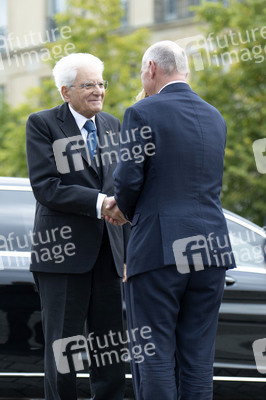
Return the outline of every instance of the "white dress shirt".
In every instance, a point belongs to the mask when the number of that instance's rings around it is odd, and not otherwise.
[[[74,110],[71,106],[69,103],[69,109],[72,114],[81,133],[85,143],[87,142],[87,131],[84,127],[84,125],[87,121],[88,119]],[[101,220],[101,211],[103,202],[106,196],[105,194],[99,192],[96,205],[97,218]],[[95,122],[95,117],[94,115],[91,119],[95,125],[95,129],[97,130]]]
[[[181,80],[175,80],[177,81],[173,81],[169,82],[160,89],[158,93],[160,93],[166,86],[177,83],[184,83],[188,85],[189,84],[185,81]]]

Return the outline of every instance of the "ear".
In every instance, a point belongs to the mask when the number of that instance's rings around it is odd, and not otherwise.
[[[153,61],[149,61],[149,65],[150,77],[152,79],[154,79],[155,74],[156,70],[156,65]]]
[[[63,97],[66,102],[70,102],[70,98],[69,93],[71,89],[72,88],[70,88],[66,86],[62,86],[61,91],[61,93]]]

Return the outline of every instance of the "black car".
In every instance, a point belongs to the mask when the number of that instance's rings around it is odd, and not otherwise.
[[[28,179],[20,178],[0,178],[0,397],[43,397],[43,340],[39,297],[29,269],[35,202]],[[214,370],[214,399],[262,400],[266,398],[266,375],[258,373],[252,347],[253,342],[266,336],[266,270],[265,255],[266,235],[263,229],[231,212],[224,210],[237,263],[237,269],[227,271],[225,291],[219,317]],[[81,372],[77,374],[79,378],[80,397],[88,397],[88,372]],[[131,378],[129,367],[127,376],[128,388],[128,395],[132,395]]]

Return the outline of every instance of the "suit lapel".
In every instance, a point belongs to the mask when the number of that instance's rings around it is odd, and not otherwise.
[[[116,151],[118,155],[119,146],[118,148],[114,146],[110,136],[111,128],[107,120],[104,115],[105,114],[100,113],[96,115],[96,120],[95,118],[97,128],[97,132],[99,140],[99,142],[102,148],[99,149],[99,157],[103,156],[103,153],[109,153],[103,157],[102,158],[102,174],[104,180],[107,177],[111,163],[110,161],[112,155],[112,151]],[[118,139],[114,139],[115,141]]]
[[[62,131],[72,144],[74,149],[79,152],[80,152],[87,165],[91,168],[97,173],[97,168],[95,162],[91,161],[89,153],[87,146],[84,142],[83,138],[73,116],[70,111],[67,103],[65,103],[59,108],[58,112],[57,117],[59,121],[59,125]],[[84,143],[84,145],[80,145],[80,143]]]
[[[99,148],[98,155],[98,160],[101,161],[101,154],[105,152],[105,156],[102,163],[102,173],[103,181],[108,175],[111,164],[116,162],[115,154],[119,152],[118,131],[116,136],[112,138],[108,136],[112,129],[109,124],[107,119],[104,115],[104,113],[99,112],[96,116],[95,120],[99,142],[103,148]],[[95,161],[91,162],[88,150],[86,144],[80,146],[80,145],[76,143],[82,141],[84,144],[83,138],[73,116],[70,111],[67,103],[63,103],[59,108],[57,115],[59,126],[66,138],[72,143],[73,149],[76,149],[76,151],[80,152],[87,165],[98,174],[98,170]],[[81,138],[76,138],[78,136]],[[109,145],[104,145],[107,143]]]

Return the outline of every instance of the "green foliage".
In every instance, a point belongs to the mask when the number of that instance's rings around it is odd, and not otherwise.
[[[63,56],[73,52],[82,52],[91,53],[103,60],[105,65],[104,78],[109,84],[104,103],[104,111],[108,112],[121,119],[126,108],[131,105],[141,88],[140,73],[141,58],[148,45],[148,31],[144,29],[126,33],[119,28],[122,15],[120,0],[69,0],[68,9],[65,14],[57,14],[56,21],[59,32],[65,32],[63,28],[72,28],[70,33],[59,36],[58,40],[47,45],[49,50],[47,60],[52,67]],[[25,124],[29,114],[38,110],[50,108],[60,104],[62,100],[52,79],[42,80],[40,86],[29,90],[27,96],[27,101],[14,109],[4,104],[0,109],[0,121],[1,125],[0,142],[0,175],[15,176],[27,176],[27,171],[25,151]]]
[[[210,3],[204,2],[201,6],[196,7],[197,17],[201,22],[206,20],[208,27],[205,35],[207,44],[209,38],[209,50],[202,49],[201,53],[204,69],[194,72],[191,64],[192,75],[191,82],[192,88],[206,100],[218,108],[223,115],[227,123],[228,131],[224,173],[224,182],[222,194],[222,201],[224,207],[254,221],[262,226],[265,222],[265,205],[266,183],[265,175],[259,174],[256,167],[252,144],[255,140],[265,137],[266,127],[266,109],[265,105],[266,91],[265,71],[266,47],[266,30],[265,26],[266,16],[266,0],[232,0],[229,7],[224,7],[222,3]]]
[[[104,75],[104,79],[109,81],[109,85],[105,99],[104,110],[122,119],[124,110],[134,101],[137,94],[141,87],[140,77],[139,73],[142,55],[147,47],[148,33],[147,29],[140,29],[131,33],[124,34],[120,29],[120,23],[122,15],[122,10],[120,4],[120,0],[86,0],[69,0],[69,7],[67,13],[58,15],[56,20],[58,27],[70,26],[72,35],[70,40],[75,49],[75,52],[88,52],[95,55],[104,61],[105,68]],[[56,44],[64,48],[68,40],[61,37]],[[51,50],[54,44],[50,44]],[[52,60],[53,64],[57,60]]]
[[[42,87],[30,88],[26,96],[28,101],[14,108],[7,104],[2,102],[0,105],[0,124],[1,128],[0,133],[0,176],[9,176],[24,177],[28,176],[26,157],[26,147],[25,128],[27,119],[30,114],[39,110],[52,107],[60,102],[60,96],[58,92],[54,87],[54,83],[49,79],[42,81]]]
[[[30,107],[26,105],[21,106],[15,109],[13,109],[6,104],[1,104],[0,109],[1,132],[0,135],[0,175],[7,176],[27,176],[26,154],[25,135],[25,126],[27,117],[31,111]]]
[[[256,168],[252,145],[254,140],[265,137],[266,127],[266,110],[265,103],[266,93],[265,70],[266,29],[260,30],[265,26],[266,16],[266,0],[232,0],[229,7],[224,7],[222,1],[213,3],[207,2],[196,8],[198,21],[207,23],[208,27],[205,34],[215,45],[208,51],[203,49],[201,54],[204,69],[194,72],[191,64],[192,75],[191,80],[192,88],[221,111],[227,123],[228,133],[225,161],[224,182],[222,197],[223,206],[248,218],[263,226],[265,215],[265,202],[266,184],[265,175],[259,174]],[[59,37],[57,41],[49,44],[51,67],[71,49],[75,52],[89,52],[101,58],[105,64],[104,78],[110,82],[106,94],[104,110],[122,119],[125,108],[132,104],[141,86],[139,73],[142,54],[148,46],[149,34],[143,29],[126,33],[119,28],[122,14],[119,0],[70,0],[67,12],[58,16],[56,21],[59,29],[65,26],[71,27],[71,38]],[[50,108],[62,102],[51,78],[42,82],[40,87],[29,90],[27,102],[14,109],[3,103],[0,108],[0,175],[27,176],[25,149],[25,124],[29,114],[40,109]],[[64,48],[65,53],[56,51]]]
[[[140,29],[131,33],[125,33],[121,31],[120,26],[121,17],[123,13],[120,4],[120,0],[99,0],[97,3],[93,0],[69,0],[67,13],[56,15],[56,21],[59,31],[65,27],[71,27],[71,37],[70,39],[63,34],[56,42],[48,45],[51,57],[50,62],[52,67],[63,56],[62,52],[58,53],[55,49],[65,50],[68,54],[69,46],[71,45],[72,52],[88,52],[95,55],[104,61],[105,68],[104,75],[104,79],[108,80],[109,84],[104,103],[104,110],[122,119],[124,111],[134,100],[141,86],[139,72],[142,54],[148,45],[148,31],[145,29]],[[55,97],[54,81],[50,79],[50,86],[51,99]],[[43,90],[35,92],[35,97],[41,99]],[[50,102],[55,105],[54,101]]]

